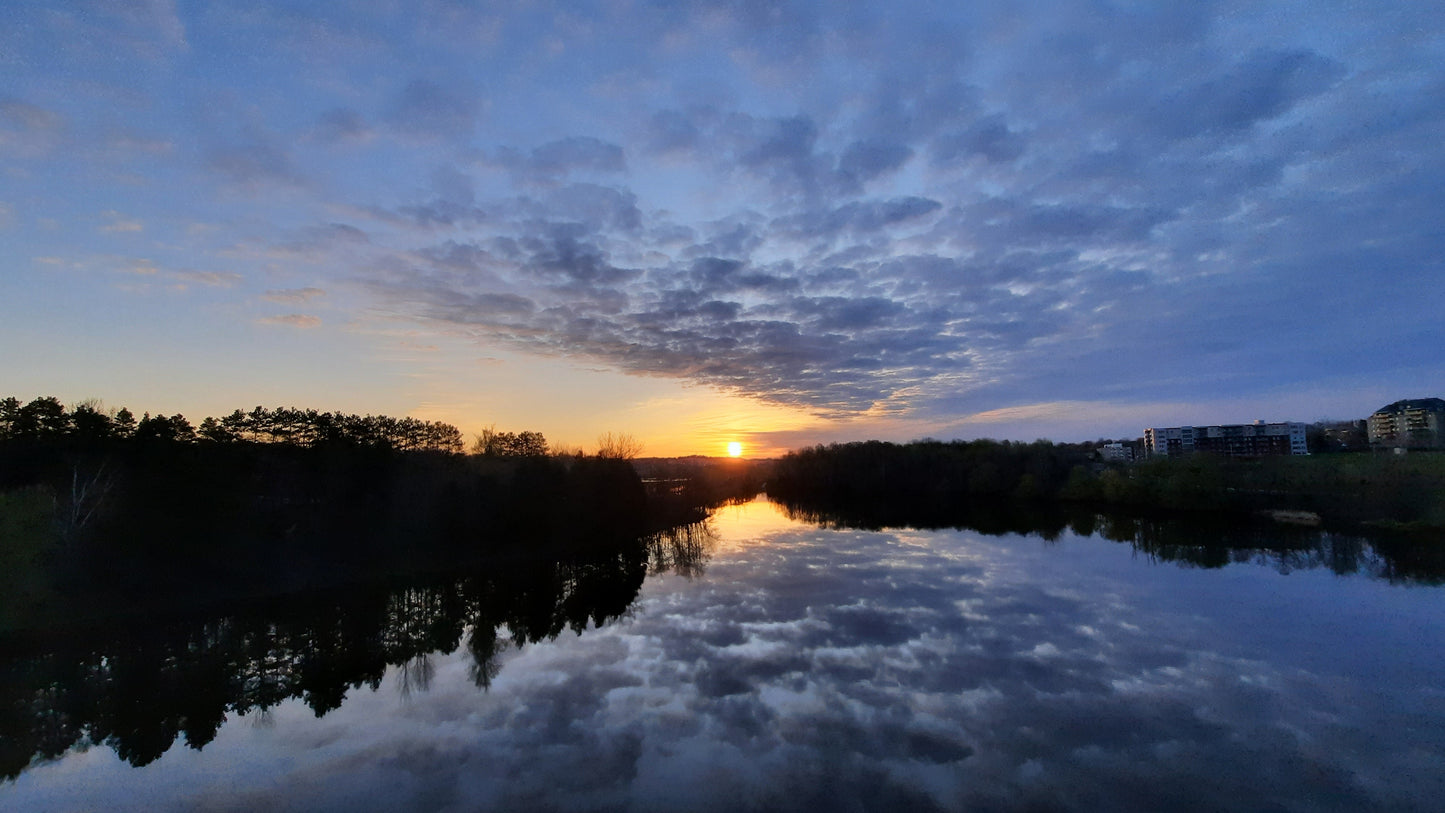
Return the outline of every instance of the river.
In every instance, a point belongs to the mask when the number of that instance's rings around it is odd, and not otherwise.
[[[838,522],[807,522],[763,499],[717,510],[709,521],[629,550],[473,572],[427,584],[300,598],[230,614],[98,632],[4,658],[4,753],[11,777],[0,785],[0,808],[32,811],[93,809],[204,810],[1299,810],[1438,809],[1445,795],[1445,592],[1438,574],[1407,569],[1363,542],[1314,531],[1278,531],[1284,542],[1253,547],[1155,543],[1100,529],[989,535],[965,529],[849,528]]]

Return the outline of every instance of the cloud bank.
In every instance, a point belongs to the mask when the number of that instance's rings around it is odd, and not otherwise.
[[[415,329],[473,337],[483,357],[501,348],[703,385],[828,416],[897,416],[939,423],[993,410],[1067,401],[1113,405],[1245,398],[1267,403],[1320,388],[1408,394],[1445,373],[1439,354],[1398,352],[1441,343],[1444,165],[1437,135],[1445,118],[1441,17],[1415,6],[1362,15],[1350,4],[1308,3],[1288,10],[1222,2],[1163,8],[1060,2],[1027,17],[971,4],[833,8],[793,1],[760,9],[738,6],[477,10],[425,6],[403,21],[376,10],[166,9],[111,22],[124,36],[78,51],[65,32],[98,24],[75,11],[17,11],[5,43],[23,69],[0,103],[0,153],[16,165],[15,212],[45,193],[101,224],[86,249],[143,234],[179,254],[168,265],[213,268],[217,257],[245,258],[252,302],[270,290],[362,285],[372,297],[352,314],[410,321]],[[175,237],[194,215],[221,226],[206,239]],[[168,185],[170,195],[122,196],[123,183]],[[34,229],[32,256],[61,256],[60,245]],[[80,161],[77,178],[58,174],[61,146]],[[184,63],[196,66],[184,84],[159,79]]]

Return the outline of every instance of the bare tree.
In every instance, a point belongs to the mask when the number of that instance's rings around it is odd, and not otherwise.
[[[68,540],[73,540],[74,536],[85,529],[102,507],[113,488],[114,480],[107,468],[107,462],[103,461],[93,472],[82,473],[80,464],[72,466],[72,478],[69,496],[61,517],[62,535]]]
[[[637,457],[642,450],[643,444],[628,433],[618,433],[608,432],[598,437],[598,446],[597,457],[611,459],[631,460]]]

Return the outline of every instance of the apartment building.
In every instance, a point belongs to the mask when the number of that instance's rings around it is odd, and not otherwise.
[[[1257,421],[1250,424],[1170,427],[1145,429],[1145,450],[1148,455],[1176,457],[1201,451],[1233,458],[1254,458],[1275,455],[1307,455],[1306,426],[1303,422],[1283,422],[1269,423]]]
[[[1445,424],[1445,400],[1438,398],[1422,398],[1401,400],[1383,407],[1371,415],[1367,424],[1368,440],[1371,448],[1390,448],[1425,449],[1445,447],[1445,435],[1441,432]]]
[[[1101,460],[1108,462],[1130,462],[1134,460],[1134,449],[1131,445],[1121,442],[1111,442],[1097,448],[1097,452]]]

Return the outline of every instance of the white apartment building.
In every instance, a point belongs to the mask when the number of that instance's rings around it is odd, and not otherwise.
[[[1274,422],[1257,421],[1251,424],[1149,428],[1144,431],[1146,453],[1150,456],[1180,456],[1200,452],[1207,452],[1227,457],[1250,458],[1274,455],[1307,455],[1306,426],[1303,422]]]

